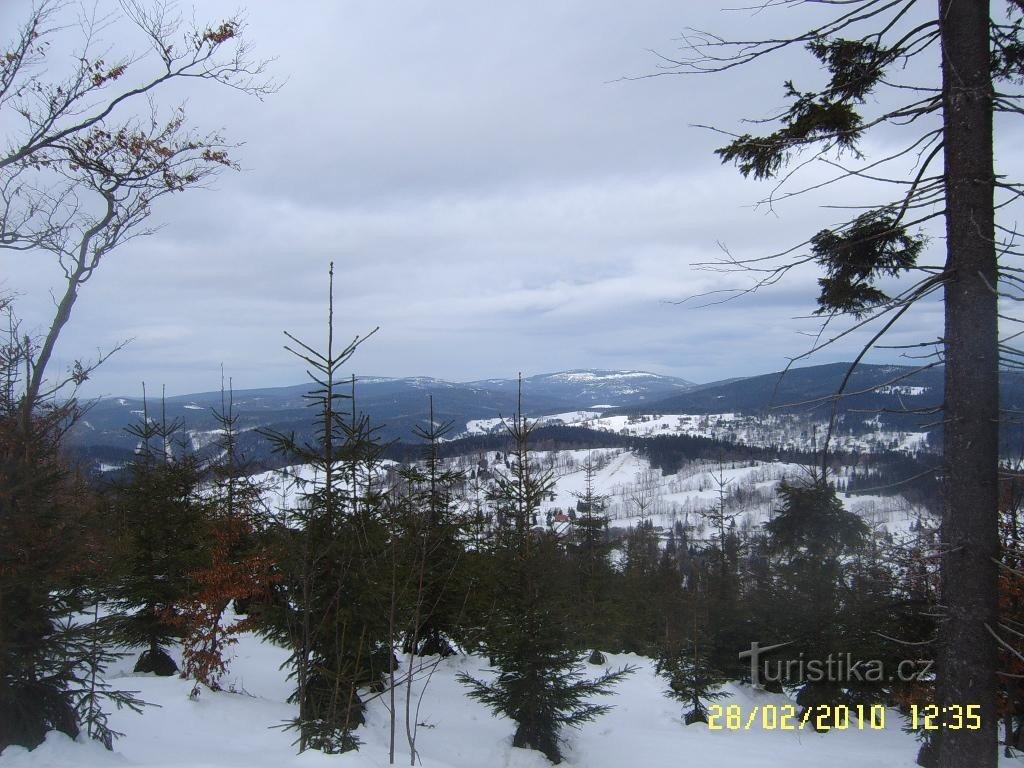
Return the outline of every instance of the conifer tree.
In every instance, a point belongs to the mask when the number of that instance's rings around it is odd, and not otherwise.
[[[134,670],[168,676],[177,671],[177,664],[166,651],[182,634],[178,611],[192,592],[192,573],[205,565],[207,533],[205,506],[199,492],[200,470],[195,456],[174,445],[175,438],[182,425],[180,421],[167,421],[163,405],[159,421],[150,417],[144,395],[144,406],[139,421],[126,429],[139,441],[125,481],[115,489],[115,509],[121,521],[122,562],[110,598],[121,614],[119,629],[124,644],[145,646]]]
[[[140,709],[142,702],[130,691],[118,690],[100,678],[105,668],[120,655],[113,650],[112,617],[98,615],[98,603],[106,586],[106,572],[116,553],[98,532],[112,528],[102,500],[61,456],[62,436],[81,414],[73,396],[58,403],[53,390],[26,416],[22,379],[35,342],[21,334],[10,303],[0,296],[0,315],[5,321],[0,333],[0,752],[14,743],[31,749],[43,741],[47,730],[57,730],[75,738],[81,731],[110,748],[117,733],[107,725],[109,707]],[[81,368],[78,377],[88,376],[87,368]]]
[[[381,571],[388,533],[380,514],[384,501],[383,488],[376,482],[382,450],[366,418],[357,412],[353,395],[342,392],[341,369],[365,339],[357,336],[339,351],[334,340],[333,262],[330,269],[326,349],[320,351],[285,332],[292,345],[285,348],[305,362],[314,388],[305,396],[314,410],[314,438],[303,442],[293,434],[265,432],[277,451],[313,475],[287,520],[275,525],[279,583],[275,587],[275,599],[266,613],[268,634],[292,649],[290,663],[296,688],[290,700],[299,705],[299,715],[289,726],[298,731],[297,747],[332,753],[348,751],[359,747],[354,731],[364,721],[364,705],[358,689],[379,679],[381,658],[390,659],[387,612],[379,609],[388,602],[380,592],[388,582]],[[348,399],[348,410],[340,404]]]
[[[28,420],[21,418],[22,377],[27,354],[10,301],[0,296],[3,342],[0,346],[0,751],[13,743],[32,748],[41,743],[47,730],[56,729],[74,737],[80,730],[67,689],[69,679],[58,667],[61,654],[54,622],[79,606],[63,577],[75,554],[76,531],[72,523],[73,495],[69,493],[68,474],[60,459],[60,432],[75,415],[71,407],[36,409]]]
[[[492,679],[480,679],[461,673],[460,680],[470,688],[469,695],[499,714],[506,715],[517,723],[512,745],[542,751],[554,764],[562,761],[560,735],[564,726],[579,726],[609,709],[586,701],[592,696],[610,693],[612,686],[632,670],[628,668],[607,672],[594,679],[583,678],[585,654],[579,640],[563,619],[569,613],[566,558],[557,538],[534,527],[541,502],[549,493],[554,481],[550,472],[539,472],[532,461],[528,448],[532,427],[520,411],[505,425],[512,442],[508,473],[498,475],[492,496],[499,522],[491,563],[496,570],[497,600],[495,615],[483,639],[483,651],[491,660],[496,676]]]
[[[430,397],[426,427],[417,425],[413,431],[425,444],[423,462],[404,468],[403,475],[409,489],[406,501],[413,507],[413,513],[406,534],[411,540],[415,593],[410,625],[405,644],[407,651],[424,655],[451,655],[454,651],[450,642],[460,636],[460,626],[466,599],[466,587],[462,540],[468,532],[468,526],[457,508],[458,490],[466,479],[463,472],[444,463],[439,451],[441,441],[451,428],[451,423],[437,423],[434,418],[433,401]]]
[[[744,647],[742,643],[737,641],[737,632],[741,617],[738,604],[739,592],[739,563],[741,547],[735,524],[741,512],[730,507],[727,489],[729,482],[726,478],[723,463],[719,460],[717,470],[711,473],[712,482],[718,496],[716,503],[708,508],[701,508],[698,513],[711,529],[711,538],[704,553],[709,559],[704,591],[710,603],[709,609],[714,616],[714,628],[710,642],[710,657],[714,663],[725,664],[736,660],[736,648]]]
[[[573,530],[571,557],[573,569],[576,575],[577,605],[576,614],[582,639],[593,647],[592,662],[600,663],[598,647],[608,642],[610,632],[609,621],[609,602],[612,574],[609,558],[611,546],[608,540],[608,522],[607,509],[610,497],[597,491],[596,483],[597,466],[589,453],[583,466],[584,476],[584,491],[575,495],[577,500]]]
[[[840,644],[841,639],[852,635],[846,610],[852,590],[846,559],[857,553],[864,544],[868,534],[868,527],[859,516],[844,509],[831,484],[816,477],[803,484],[780,483],[778,490],[782,503],[774,518],[765,525],[773,548],[779,554],[776,629],[787,640],[794,640],[807,658],[823,660],[830,654],[846,650]],[[841,702],[843,694],[838,681],[808,680],[799,677],[785,681],[801,687],[796,701],[806,708],[826,707]]]
[[[665,608],[668,596],[658,587],[666,582],[661,566],[662,557],[659,548],[657,535],[650,519],[644,519],[628,530],[624,543],[621,562],[621,586],[618,593],[618,608],[616,612],[620,633],[620,645],[627,651],[651,655],[655,653],[667,623]]]
[[[825,82],[808,87],[805,75],[783,82],[788,106],[759,121],[756,134],[726,132],[732,139],[715,153],[746,176],[779,182],[762,202],[770,206],[780,199],[819,191],[844,181],[868,182],[880,194],[872,204],[858,203],[850,218],[772,256],[760,253],[743,260],[726,255],[725,267],[755,273],[754,284],[738,290],[741,295],[775,283],[802,265],[815,262],[822,270],[816,312],[827,318],[810,352],[835,343],[855,329],[873,328],[832,402],[845,395],[856,365],[917,304],[941,290],[945,316],[930,366],[944,365],[943,440],[942,611],[937,672],[939,706],[946,709],[969,695],[982,712],[980,729],[946,728],[938,749],[941,768],[994,768],[997,764],[997,649],[1009,640],[998,631],[998,485],[1001,367],[1015,367],[1022,351],[1013,346],[1017,331],[999,326],[1019,321],[1000,304],[1018,301],[1020,278],[1011,259],[1020,255],[1012,205],[1020,199],[1021,184],[997,167],[1000,112],[1018,116],[1023,110],[1018,86],[1024,77],[1024,6],[1020,1],[956,0],[885,2],[874,0],[823,0],[820,5],[835,11],[788,32],[768,36],[720,35],[692,29],[683,39],[684,53],[669,62],[665,72],[702,74],[761,64],[778,52],[806,49]],[[928,225],[939,229],[942,257],[923,263]],[[875,156],[862,155],[868,134],[886,134],[886,149]],[[818,159],[835,172],[806,183],[797,180],[801,169],[820,167]],[[936,77],[919,79],[921,57],[934,56]],[[826,334],[826,326],[844,315],[854,319],[847,327]],[[803,3],[769,2],[764,5],[800,9]]]
[[[687,726],[698,722],[708,723],[708,714],[707,705],[729,695],[719,689],[726,681],[723,675],[716,671],[706,659],[697,653],[696,643],[690,647],[681,646],[678,650],[661,654],[656,665],[656,671],[668,681],[667,695],[681,702],[688,708],[684,715],[684,721]]]

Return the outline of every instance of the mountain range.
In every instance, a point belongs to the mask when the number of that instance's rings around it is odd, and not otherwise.
[[[834,363],[700,385],[683,379],[641,371],[576,370],[525,377],[521,379],[521,401],[524,414],[538,416],[584,410],[613,414],[683,414],[800,412],[827,419],[834,398],[849,368],[849,363]],[[459,437],[471,421],[515,414],[520,396],[519,379],[490,379],[459,383],[426,377],[360,377],[355,380],[355,408],[369,417],[382,440],[415,441],[414,427],[426,424],[432,403],[434,422],[450,424],[449,439]],[[217,433],[216,411],[222,408],[222,393],[207,392],[167,398],[164,402],[143,403],[141,398],[108,398],[93,404],[68,437],[73,451],[94,463],[119,465],[131,457],[137,440],[124,429],[143,415],[182,424],[177,437],[193,451],[212,452]],[[838,407],[848,429],[867,431],[884,428],[926,431],[935,429],[943,388],[943,370],[939,367],[916,371],[909,367],[886,365],[859,365],[848,381]],[[259,460],[269,455],[271,445],[260,431],[268,429],[310,438],[313,418],[306,395],[311,385],[303,385],[234,391],[233,398],[242,449]],[[1024,374],[1006,371],[1001,382],[1004,408],[1024,411]],[[349,400],[340,407],[350,409]]]
[[[459,383],[426,377],[356,377],[354,392],[357,411],[367,414],[382,440],[412,440],[414,426],[426,424],[432,401],[435,422],[451,424],[451,438],[465,430],[467,421],[513,415],[518,407],[520,384],[519,379],[491,379]],[[222,408],[222,392],[207,392],[166,398],[162,403],[129,397],[103,399],[93,404],[68,437],[73,450],[100,462],[119,463],[130,457],[137,440],[124,429],[147,413],[148,417],[183,424],[177,436],[200,453],[215,441],[217,425],[215,411]],[[577,370],[523,377],[521,384],[523,412],[533,416],[585,409],[628,408],[664,399],[693,388],[695,384],[680,378],[639,371]],[[269,448],[257,429],[269,429],[301,436],[309,433],[312,421],[307,395],[312,385],[302,385],[234,391],[231,396],[243,447],[262,456]],[[350,411],[350,401],[339,406]]]

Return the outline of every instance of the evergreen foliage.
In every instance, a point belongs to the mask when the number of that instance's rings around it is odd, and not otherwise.
[[[583,492],[575,494],[577,500],[572,530],[571,548],[568,553],[572,570],[575,575],[576,607],[575,618],[581,643],[594,648],[592,657],[601,655],[597,648],[610,636],[611,600],[612,579],[614,575],[609,558],[612,548],[609,538],[607,509],[610,497],[597,491],[596,483],[597,466],[589,453],[583,467],[585,481]]]
[[[99,677],[116,657],[110,619],[93,610],[91,622],[79,614],[96,607],[113,556],[100,532],[110,527],[100,500],[84,479],[72,471],[61,453],[63,435],[81,414],[74,399],[57,404],[51,395],[30,407],[24,397],[22,373],[31,357],[33,341],[21,335],[9,302],[0,296],[0,311],[6,326],[0,340],[0,752],[12,744],[34,749],[52,729],[76,738],[84,726],[87,735],[110,747],[117,734],[107,724],[109,706],[139,708],[143,703],[130,691],[117,690]]]
[[[684,53],[668,68],[674,73],[706,74],[758,63],[784,51],[806,47],[829,78],[824,86],[802,93],[790,79],[784,84],[789,107],[758,121],[763,135],[742,134],[716,151],[722,162],[735,163],[743,176],[779,180],[762,203],[823,189],[838,182],[871,181],[881,195],[874,204],[856,206],[861,213],[799,245],[747,259],[724,258],[719,265],[727,271],[748,271],[755,281],[737,294],[746,294],[775,283],[801,265],[815,260],[826,269],[817,304],[828,318],[805,357],[874,322],[874,328],[832,399],[844,397],[855,369],[912,307],[941,290],[944,324],[928,367],[943,364],[942,416],[943,574],[937,665],[937,702],[942,711],[969,696],[982,713],[979,729],[945,729],[937,746],[937,761],[945,768],[994,768],[998,762],[999,652],[1015,635],[998,625],[1000,428],[1007,420],[1000,408],[1001,369],[1017,366],[1021,351],[1001,325],[1018,322],[1001,304],[1016,299],[1020,281],[1011,260],[1020,255],[1011,207],[1020,197],[1020,182],[1005,177],[1005,152],[997,151],[1000,113],[1019,114],[1024,8],[1019,0],[998,3],[939,0],[927,12],[923,3],[881,3],[870,0],[834,0],[832,13],[786,33],[751,39],[749,35],[726,36],[695,30],[683,38]],[[927,226],[935,226],[943,244],[938,266],[916,264]],[[887,134],[894,147],[871,159],[860,154],[863,139],[872,127]],[[793,179],[819,160],[836,170],[832,176],[806,185]],[[903,78],[923,55],[941,63],[934,79]],[[917,273],[889,296],[874,283],[910,271]],[[826,330],[839,313],[855,318],[845,328]]]
[[[586,702],[591,696],[609,694],[613,685],[633,670],[629,668],[606,672],[594,680],[583,677],[587,655],[566,621],[570,596],[567,559],[557,537],[534,527],[540,503],[549,493],[553,483],[551,474],[538,471],[529,454],[529,439],[532,427],[519,412],[506,426],[512,443],[507,471],[498,475],[491,498],[497,516],[497,530],[491,553],[496,599],[493,617],[483,637],[483,653],[490,659],[496,673],[493,679],[479,679],[462,673],[459,679],[471,689],[468,695],[518,723],[512,745],[542,751],[554,764],[561,761],[560,731],[566,726],[580,726],[608,708]]]
[[[197,459],[173,443],[182,423],[151,419],[145,406],[138,422],[128,429],[139,441],[135,458],[129,468],[127,480],[114,489],[115,513],[121,522],[119,545],[123,554],[116,578],[108,597],[120,612],[119,631],[124,644],[145,647],[134,670],[168,676],[177,671],[177,665],[166,651],[183,634],[178,610],[193,591],[192,574],[205,565],[207,557],[206,543],[209,532],[205,508],[199,493],[200,469]]]
[[[334,346],[333,268],[331,264],[326,349],[321,352],[285,332],[297,348],[285,347],[308,365],[313,388],[306,396],[315,414],[315,440],[301,443],[294,435],[266,432],[277,451],[312,472],[312,481],[301,491],[298,506],[274,525],[274,558],[279,564],[274,600],[266,612],[267,632],[292,650],[290,661],[296,688],[290,700],[299,705],[299,715],[289,726],[297,730],[299,750],[314,749],[329,753],[349,751],[359,746],[353,730],[364,721],[364,704],[358,689],[377,681],[391,654],[384,645],[389,641],[387,612],[379,609],[388,602],[377,592],[383,583],[378,554],[386,549],[387,531],[382,515],[385,495],[378,482],[382,446],[373,439],[372,429],[356,409],[353,396],[341,393],[340,370],[364,339],[356,337],[339,351]],[[341,407],[342,400],[349,400],[349,409]]]
[[[771,547],[776,556],[775,604],[779,613],[773,622],[775,631],[787,640],[794,640],[807,658],[822,659],[845,648],[851,651],[864,651],[848,648],[857,628],[851,623],[852,615],[848,610],[856,590],[846,560],[859,554],[867,541],[869,530],[861,518],[845,509],[835,493],[834,486],[813,476],[808,482],[800,484],[780,483],[778,491],[782,503],[774,516],[765,526]],[[827,706],[839,703],[843,695],[842,688],[833,681],[811,681],[798,677],[784,679],[784,683],[801,687],[797,702],[809,707]]]
[[[439,446],[451,429],[451,423],[436,423],[431,397],[426,426],[416,428],[415,432],[425,443],[423,460],[402,470],[407,489],[405,501],[412,509],[404,535],[411,548],[411,579],[416,586],[405,646],[408,651],[422,655],[452,655],[452,641],[459,645],[463,639],[461,629],[464,617],[468,586],[463,553],[463,540],[468,533],[467,521],[457,508],[458,495],[465,480],[464,473],[448,464],[440,457]]]
[[[719,690],[727,681],[725,677],[715,670],[706,660],[699,657],[693,648],[687,649],[681,648],[675,652],[666,653],[659,657],[656,666],[657,672],[668,681],[667,695],[682,702],[688,709],[684,714],[684,721],[687,726],[697,722],[708,723],[707,704],[729,695]]]

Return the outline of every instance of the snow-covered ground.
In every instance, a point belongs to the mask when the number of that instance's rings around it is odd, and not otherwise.
[[[97,744],[53,734],[34,752],[11,747],[0,756],[0,768],[41,768],[80,766],[84,768],[242,768],[337,766],[341,768],[377,768],[388,764],[389,719],[386,696],[370,700],[367,722],[357,733],[363,745],[358,753],[330,756],[314,752],[296,756],[293,733],[276,727],[295,716],[295,706],[285,703],[292,687],[286,678],[286,651],[246,634],[229,653],[232,661],[224,685],[234,693],[204,691],[197,701],[189,700],[190,682],[133,674],[134,655],[112,667],[108,679],[115,687],[136,691],[153,706],[140,715],[127,710],[113,713],[110,725],[126,734],[109,753]],[[568,732],[564,765],[591,768],[675,768],[682,765],[740,768],[821,766],[858,768],[914,766],[917,745],[895,711],[888,711],[885,730],[851,730],[819,734],[809,730],[765,730],[757,720],[749,731],[710,730],[705,725],[683,726],[681,705],[664,696],[665,683],[655,676],[651,660],[629,655],[610,655],[609,666],[635,665],[639,668],[604,701],[614,708],[580,730]],[[694,462],[667,476],[632,451],[621,449],[538,452],[533,457],[555,475],[554,497],[545,501],[542,511],[574,507],[586,484],[584,465],[588,459],[596,463],[595,492],[608,495],[612,526],[636,525],[642,515],[666,531],[679,519],[701,536],[701,512],[720,503],[720,487],[741,512],[736,524],[753,526],[769,519],[779,479],[803,477],[807,468],[793,464],[754,462]],[[417,747],[423,768],[541,768],[549,764],[541,754],[510,747],[514,724],[468,698],[456,674],[486,675],[484,659],[460,656],[442,660],[420,660],[413,690],[413,707],[419,700]],[[918,513],[899,498],[856,496],[843,501],[880,531],[906,532]],[[291,468],[286,474],[264,473],[268,500],[275,509],[295,504],[298,490],[294,477],[313,480],[310,468]],[[756,705],[792,703],[786,698],[730,683],[724,705],[740,705],[746,719]],[[400,703],[396,764],[409,764]],[[477,469],[479,457],[456,460],[464,469]],[[490,468],[495,469],[495,455],[488,453]]]
[[[130,674],[133,658],[125,659],[111,677],[118,686],[139,691],[142,698],[153,704],[140,715],[126,710],[112,714],[112,726],[126,734],[111,753],[88,741],[75,742],[55,732],[34,752],[11,747],[0,756],[0,768],[136,768],[272,768],[330,766],[341,768],[378,768],[388,765],[389,718],[386,695],[369,701],[367,723],[356,732],[363,744],[358,752],[331,756],[311,751],[299,756],[292,745],[294,734],[277,727],[297,714],[295,706],[285,703],[290,687],[280,666],[286,659],[286,652],[247,634],[233,649],[228,681],[237,693],[203,691],[196,701],[189,700],[190,683],[179,679]],[[706,768],[818,768],[912,768],[918,744],[901,730],[902,720],[894,710],[887,710],[884,730],[859,730],[854,719],[851,729],[820,734],[810,730],[764,730],[759,716],[749,730],[711,730],[704,725],[683,726],[681,706],[663,695],[665,683],[655,676],[651,660],[631,655],[608,655],[608,666],[636,665],[637,671],[601,700],[614,708],[579,730],[568,730],[563,765],[590,768],[673,768],[690,765]],[[426,688],[419,706],[416,748],[423,768],[544,768],[550,764],[540,753],[511,747],[514,722],[492,715],[484,706],[468,698],[456,678],[456,673],[485,674],[486,661],[469,655],[416,661],[421,668],[413,683],[413,708]],[[718,703],[740,706],[745,718],[758,706],[792,704],[787,697],[729,684],[730,697]],[[409,748],[404,737],[403,690],[399,697],[396,764],[409,765]]]
[[[265,471],[252,476],[251,481],[262,490],[262,496],[269,509],[276,514],[286,515],[288,510],[293,510],[299,506],[303,495],[311,491],[324,481],[319,471],[308,465],[295,465],[276,470]],[[380,481],[380,474],[389,468],[396,466],[396,462],[389,460],[382,460],[375,482]],[[348,489],[350,477],[335,475],[334,482]],[[360,483],[366,483],[365,476],[359,478]]]
[[[586,424],[601,417],[601,412],[593,410],[581,410],[540,416],[529,420],[539,426],[546,426],[562,424],[567,425],[577,425]],[[506,429],[506,420],[502,418],[488,418],[467,421],[465,435],[492,434],[504,434]]]
[[[728,511],[736,514],[736,525],[753,528],[767,521],[777,505],[777,485],[782,480],[797,481],[808,476],[808,467],[791,463],[754,461],[717,463],[709,461],[690,462],[674,474],[664,474],[635,452],[623,448],[551,452],[537,452],[533,455],[542,468],[550,469],[555,476],[554,497],[543,502],[541,512],[546,517],[547,511],[564,511],[574,507],[585,486],[585,463],[589,457],[598,468],[594,477],[594,492],[607,496],[607,513],[612,527],[629,527],[644,519],[667,532],[677,521],[691,527],[698,538],[703,532],[701,512],[716,508],[724,491]],[[920,516],[928,514],[911,506],[900,496],[857,495],[846,498],[839,494],[846,508],[861,515],[877,533],[905,534]]]
[[[564,424],[636,437],[653,437],[661,435],[687,435],[763,447],[774,446],[790,450],[810,450],[821,447],[828,427],[827,421],[794,414],[772,414],[765,416],[752,416],[734,413],[694,414],[606,415],[593,409],[538,416],[533,420],[540,426]],[[887,431],[880,428],[868,434],[855,435],[839,423],[830,443],[831,449],[866,452],[888,450],[912,453],[928,448],[928,434],[924,432]],[[465,434],[500,434],[505,430],[501,419],[480,419],[468,421]]]
[[[729,509],[739,527],[753,528],[769,520],[777,503],[777,486],[781,480],[797,481],[808,476],[808,467],[792,463],[755,461],[731,462],[696,461],[685,464],[676,473],[664,474],[635,451],[613,448],[588,450],[535,451],[530,454],[541,470],[553,473],[552,495],[541,503],[539,522],[545,522],[549,512],[553,515],[574,509],[586,486],[585,465],[589,458],[595,465],[594,492],[606,497],[606,511],[611,527],[626,528],[646,519],[665,533],[680,521],[698,538],[705,532],[701,512],[718,507],[723,492]],[[908,504],[902,497],[857,495],[841,499],[848,509],[861,515],[878,534],[889,532],[897,536],[907,533],[919,517],[928,515]],[[294,509],[304,491],[318,481],[311,467],[301,466],[265,472],[253,477],[264,488],[264,498],[270,510]],[[468,473],[476,472],[479,455],[455,458],[454,465]],[[506,471],[501,462],[495,461],[495,453],[484,454],[492,472]],[[394,462],[384,461],[381,470],[394,466]]]

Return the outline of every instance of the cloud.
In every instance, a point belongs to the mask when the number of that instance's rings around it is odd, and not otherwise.
[[[866,204],[878,200],[876,185],[860,179],[759,208],[774,185],[743,180],[734,168],[721,166],[711,151],[728,139],[690,124],[738,125],[741,117],[767,114],[783,103],[782,82],[795,72],[811,86],[816,76],[798,49],[760,67],[709,77],[620,80],[658,70],[650,48],[672,53],[686,25],[722,29],[751,21],[747,13],[724,15],[710,4],[579,0],[556,3],[305,3],[258,3],[249,9],[249,34],[288,83],[262,103],[218,88],[183,91],[192,120],[246,142],[236,154],[246,171],[221,177],[210,191],[196,190],[162,202],[153,218],[163,229],[114,252],[85,287],[58,351],[58,366],[129,336],[135,340],[97,373],[89,393],[131,393],[142,378],[181,393],[217,387],[221,362],[240,387],[301,382],[304,368],[281,349],[284,328],[315,344],[324,339],[328,262],[335,262],[336,330],[344,337],[382,327],[353,361],[358,373],[471,379],[586,366],[645,368],[705,381],[778,369],[806,348],[820,320],[809,318],[817,291],[815,268],[796,269],[784,282],[731,303],[706,307],[666,302],[750,285],[753,275],[694,268],[729,253],[739,259],[762,258],[797,244],[850,212],[821,206]],[[1,254],[6,289],[23,292],[18,308],[32,327],[45,328],[53,308],[47,293],[56,283],[55,266],[35,255]],[[906,318],[894,339],[936,338],[942,320],[932,305]],[[753,21],[759,33],[780,33],[794,24],[791,13],[760,13]],[[794,183],[818,185],[836,169],[812,163]],[[874,157],[892,148],[900,137],[889,131],[864,147]],[[861,334],[837,344],[821,360],[850,358]],[[0,21],[15,22],[30,4],[20,0],[0,8]],[[234,3],[210,0],[200,10],[211,18],[233,13]],[[1010,146],[1001,156],[1011,170],[1024,164],[1020,151]]]

